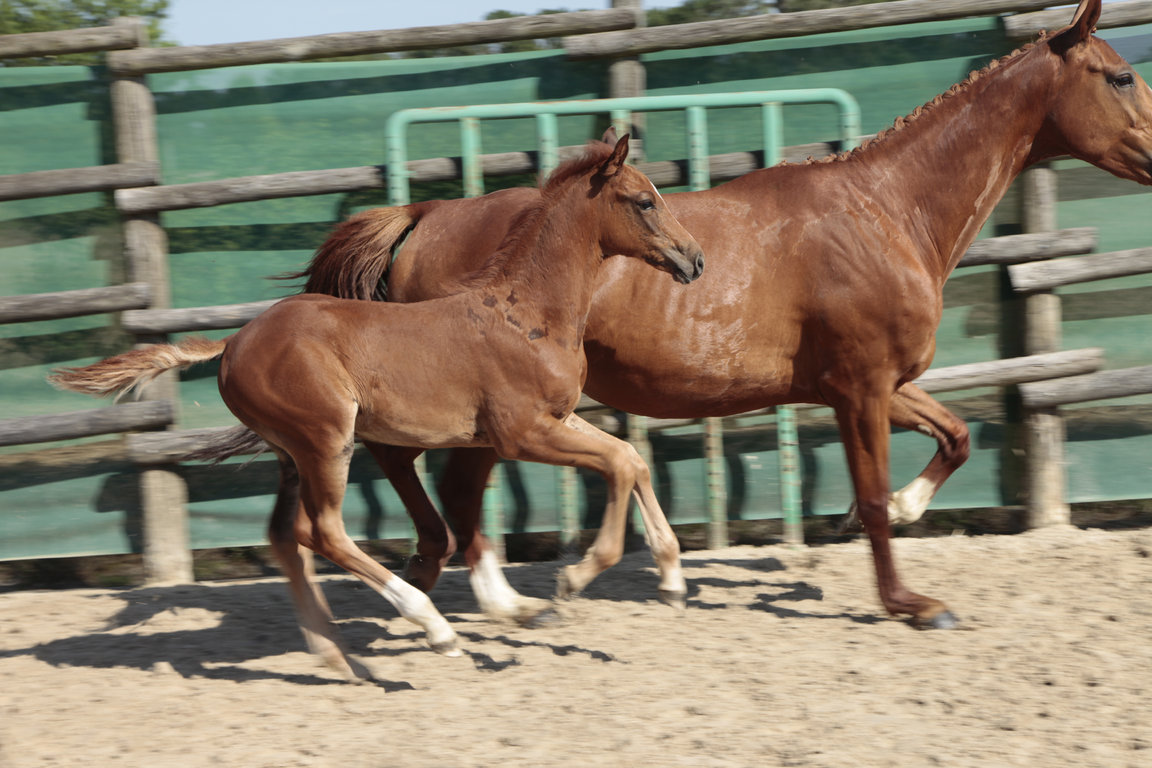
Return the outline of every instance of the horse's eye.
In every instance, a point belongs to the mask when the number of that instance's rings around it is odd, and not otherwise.
[[[1130,73],[1125,72],[1115,76],[1112,79],[1112,85],[1116,87],[1129,87],[1135,84],[1134,76]]]
[[[649,199],[645,199],[638,201],[637,206],[643,211],[647,211],[654,210],[656,207],[655,203]]]

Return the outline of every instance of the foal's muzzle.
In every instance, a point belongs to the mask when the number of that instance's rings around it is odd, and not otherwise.
[[[705,260],[703,250],[697,247],[687,253],[677,253],[681,258],[672,260],[677,267],[673,274],[675,280],[680,283],[687,284],[698,278],[703,272]]]

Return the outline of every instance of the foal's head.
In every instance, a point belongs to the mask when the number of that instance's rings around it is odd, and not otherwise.
[[[599,244],[606,257],[616,254],[641,259],[671,274],[678,282],[689,283],[701,275],[705,264],[702,248],[675,218],[652,183],[644,174],[625,163],[629,148],[629,136],[625,135],[613,146],[606,143],[593,144],[590,148],[590,174],[587,192],[596,216],[599,235]],[[560,180],[553,177],[547,184],[546,191]]]
[[[1050,52],[1060,60],[1060,75],[1053,87],[1053,96],[1043,132],[1037,143],[1050,143],[1055,151],[1044,154],[1068,153],[1121,177],[1152,185],[1152,91],[1138,73],[1106,43],[1091,35],[1101,13],[1101,0],[1081,0],[1071,24],[1044,41]]]

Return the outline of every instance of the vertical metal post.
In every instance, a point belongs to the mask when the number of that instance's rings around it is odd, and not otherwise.
[[[483,514],[485,534],[491,542],[498,558],[502,561],[506,560],[505,533],[505,513],[503,500],[502,463],[497,461],[490,475],[483,497]]]
[[[692,106],[685,109],[687,126],[688,140],[689,180],[690,186],[693,191],[701,191],[710,187],[710,173],[706,111],[704,107]]]
[[[782,122],[781,105],[775,102],[764,104],[762,108],[762,119],[764,162],[764,167],[772,167],[780,161],[780,152],[782,145]]]
[[[405,205],[410,203],[409,174],[407,166],[406,126],[393,124],[390,120],[385,126],[385,147],[388,171],[387,176],[388,199],[391,206]]]
[[[710,548],[720,548],[728,545],[727,514],[727,481],[723,445],[723,424],[721,418],[706,418],[704,424],[704,432],[708,521],[708,540]],[[685,109],[688,137],[689,181],[692,190],[698,191],[710,188],[710,172],[706,109],[695,105]]]
[[[780,471],[780,492],[783,517],[784,541],[789,544],[799,545],[803,543],[804,537],[802,518],[800,459],[798,445],[798,434],[794,409],[789,406],[781,406],[776,409],[777,428]]]
[[[558,125],[557,116],[553,113],[542,113],[537,115],[538,174],[541,179],[547,177],[555,168],[558,164]]]
[[[561,532],[561,549],[565,552],[575,550],[579,542],[581,527],[579,515],[579,496],[578,491],[579,479],[577,470],[573,467],[560,467],[559,471],[560,518]]]
[[[619,136],[632,133],[632,113],[627,110],[618,109],[611,111],[610,115],[612,124],[615,128]],[[631,161],[631,152],[629,158]]]
[[[465,197],[477,197],[484,194],[483,176],[480,162],[481,146],[480,123],[479,118],[465,117],[460,120],[462,162],[463,190]]]

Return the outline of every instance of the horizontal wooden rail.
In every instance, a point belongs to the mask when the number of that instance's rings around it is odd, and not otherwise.
[[[1093,227],[1079,227],[1050,232],[1010,235],[979,240],[972,244],[959,263],[961,267],[991,264],[1014,264],[1089,253],[1096,248],[1098,241],[1097,230]]]
[[[396,52],[433,49],[629,29],[636,26],[637,16],[630,9],[611,9],[516,17],[459,24],[376,31],[338,33],[250,42],[181,47],[145,48],[109,53],[109,66],[116,74],[133,76],[154,73]]]
[[[50,415],[22,417],[0,421],[0,446],[16,445],[57,441],[136,430],[157,429],[173,424],[175,416],[174,407],[169,401],[156,400],[122,404],[91,410]]]
[[[15,34],[0,36],[0,59],[42,56],[125,49],[147,44],[143,37],[146,28],[141,24]]]
[[[205,207],[240,202],[354,191],[385,186],[380,169],[374,166],[291,172],[231,178],[221,180],[119,190],[115,194],[115,204],[122,213],[131,214]]]
[[[122,285],[8,297],[0,297],[0,324],[40,321],[149,308],[152,301],[151,287],[147,283],[137,282]]]
[[[386,188],[386,171],[377,165],[336,169],[287,172],[191,183],[118,190],[115,195],[116,206],[122,213],[134,214],[196,208],[259,200]],[[482,175],[493,177],[534,173],[538,171],[537,152],[521,152],[483,154],[479,158]],[[763,154],[759,152],[738,152],[710,156],[710,175],[713,182],[731,180],[763,166]],[[416,160],[406,162],[409,179],[413,183],[461,179],[461,157]],[[687,161],[639,162],[638,167],[660,187],[688,184]],[[785,159],[798,161],[810,156],[823,156],[835,149],[825,142],[785,148]],[[559,148],[558,156],[561,161],[577,156],[584,150],[583,145]]]
[[[1009,37],[1019,40],[1031,39],[1043,30],[1054,31],[1067,25],[1070,20],[1069,8],[1063,8],[1016,15],[1005,18],[1005,30]],[[1110,2],[1103,5],[1100,19],[1097,25],[1099,29],[1133,26],[1152,22],[1152,0],[1130,0],[1126,2]]]
[[[1101,371],[1094,373],[1049,381],[1038,381],[1021,385],[1020,389],[1022,401],[1026,407],[1035,409],[1050,408],[1062,405],[1152,393],[1152,365],[1132,368]]]
[[[125,446],[129,460],[137,464],[152,465],[176,463],[189,453],[207,448],[225,436],[233,427],[210,427],[194,429],[132,434],[126,436]],[[587,411],[603,411],[607,408],[583,394],[576,410],[582,414],[586,420],[603,430],[615,434],[621,431],[621,421],[612,413],[587,413]],[[253,455],[269,449],[266,443],[261,442],[250,450],[236,455]]]
[[[99,166],[40,171],[0,176],[0,201],[6,200],[29,199],[49,196],[112,190],[131,187],[140,187],[160,183],[160,171],[157,163],[122,163]]]
[[[1140,248],[1108,253],[1087,255],[1076,258],[1031,264],[1014,265],[1008,268],[1010,280],[1014,291],[1023,293],[1048,290],[1067,285],[1152,272],[1152,248]]]
[[[1103,364],[1103,350],[1099,348],[1080,349],[944,367],[927,371],[914,382],[927,392],[940,392],[994,386],[1003,386],[1088,373],[1098,370]],[[679,419],[648,418],[649,429],[663,429],[703,422],[701,418]],[[822,404],[798,403],[791,406],[797,410],[809,410],[828,407]],[[772,413],[773,407],[736,415],[743,417]]]
[[[630,56],[657,51],[682,49],[913,23],[992,15],[1020,11],[1032,11],[1060,4],[1049,0],[899,0],[877,4],[726,19],[612,32],[565,38],[564,43],[568,57],[575,59]],[[1071,11],[1066,11],[1064,24],[1071,20]]]
[[[124,312],[121,317],[122,327],[128,332],[139,335],[161,334],[208,330],[216,330],[240,327],[256,317],[279,300],[264,301],[217,306],[170,309],[138,310]]]
[[[1055,377],[1071,376],[1097,370],[1103,362],[1103,352],[1098,347],[1010,359],[946,367],[928,372],[916,382],[927,391],[934,392],[990,386],[1001,386]],[[162,464],[175,462],[188,453],[209,446],[225,434],[232,427],[215,427],[128,436],[126,444],[130,460],[139,464]],[[649,429],[662,429],[698,423],[701,419],[653,419],[648,419]],[[592,410],[606,407],[583,395],[577,410]],[[596,420],[599,427],[613,432],[620,430],[614,417]],[[764,409],[741,416],[769,413],[773,409]]]
[[[933,393],[990,386],[1003,386],[1073,376],[1097,371],[1104,363],[1104,351],[1100,348],[1084,348],[983,362],[950,366],[929,370],[916,380],[915,384],[927,392]]]

